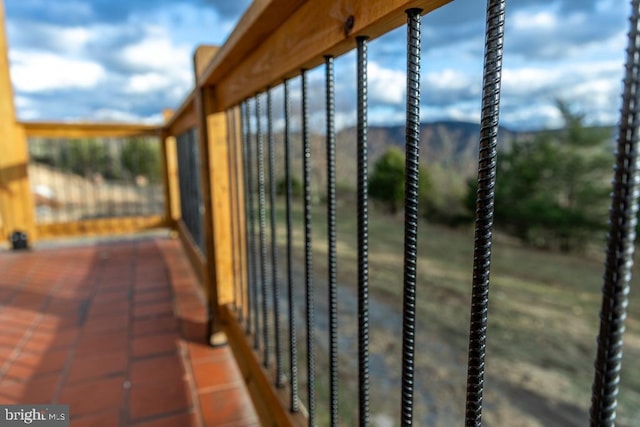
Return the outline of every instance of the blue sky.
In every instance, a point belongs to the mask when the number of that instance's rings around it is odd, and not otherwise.
[[[159,122],[162,108],[176,108],[192,87],[191,56],[197,44],[222,44],[248,5],[250,0],[14,0],[4,0],[10,48],[11,71],[18,117],[23,120],[103,120]],[[619,107],[629,4],[618,0],[509,0],[507,7],[501,124],[516,129],[530,129],[561,124],[553,102],[557,98],[564,99],[586,114],[590,123],[615,124]],[[423,19],[422,116],[424,121],[447,120],[479,121],[484,34],[485,2],[478,0],[456,0]],[[401,124],[404,112],[405,29],[398,29],[371,43],[369,71],[371,101],[370,122],[374,124]],[[353,124],[355,117],[349,98],[355,93],[355,79],[339,79],[338,123],[344,126]],[[353,73],[354,54],[350,54],[336,61],[336,70],[339,76]],[[322,75],[316,72],[310,80],[316,91],[321,93]]]

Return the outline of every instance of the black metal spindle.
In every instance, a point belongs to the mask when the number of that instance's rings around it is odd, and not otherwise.
[[[249,239],[248,237],[250,252],[250,270],[251,274],[249,286],[250,286],[250,315],[253,319],[253,346],[256,351],[259,347],[259,316],[258,293],[257,285],[258,281],[257,251],[255,239],[255,220],[254,197],[253,156],[251,138],[252,127],[251,120],[250,103],[247,101],[247,128],[248,132],[246,144],[247,156],[247,179],[248,183],[247,188],[247,197],[249,209]]]
[[[269,176],[270,191],[269,192],[271,245],[272,293],[274,324],[275,357],[276,371],[276,378],[275,385],[280,388],[284,386],[280,329],[280,295],[278,279],[278,260],[276,230],[276,194],[277,188],[275,176],[275,152],[273,132],[273,114],[271,90],[267,90],[267,133]]]
[[[418,207],[420,120],[420,61],[421,47],[420,43],[421,23],[421,9],[411,9],[406,12],[408,16],[407,29],[407,103],[405,161],[404,233],[403,310],[402,359],[401,426],[413,426],[414,373],[415,353],[416,305],[417,256],[418,242]]]
[[[293,264],[292,219],[292,190],[291,167],[290,136],[290,113],[289,80],[284,81],[284,121],[285,125],[284,134],[285,166],[286,194],[286,225],[287,231],[286,235],[287,255],[287,278],[288,300],[289,330],[290,387],[290,410],[296,413],[299,409],[298,380],[297,341],[296,319],[293,290],[293,273],[292,268]]]
[[[314,336],[315,314],[313,280],[312,249],[312,223],[311,200],[311,151],[308,124],[308,87],[306,70],[301,70],[302,96],[302,124],[303,158],[304,216],[305,251],[305,285],[306,301],[307,353],[308,390],[308,418],[309,426],[316,426],[315,414],[316,410],[315,393],[315,369]]]
[[[491,253],[494,207],[500,97],[505,8],[505,0],[487,0],[487,14],[481,122],[479,149],[478,178],[475,227],[473,272],[468,361],[466,401],[466,426],[481,426],[487,325],[490,278]]]
[[[336,176],[335,97],[334,57],[326,55],[325,59],[326,107],[326,146],[327,168],[327,231],[328,253],[328,280],[329,333],[330,409],[330,422],[332,426],[338,426],[338,340],[337,331],[338,327],[337,292],[337,265],[336,242]]]
[[[592,394],[591,427],[614,427],[615,423],[623,354],[623,339],[632,271],[638,208],[638,197],[640,196],[638,162],[638,149],[640,132],[640,1],[633,0],[628,37],[627,57],[621,113],[618,135],[615,171],[609,222],[608,246],[605,267],[602,303],[593,389]]]
[[[261,123],[262,107],[259,93],[256,97],[257,144],[258,154],[259,213],[259,238],[261,273],[260,287],[261,291],[263,339],[263,364],[266,368],[270,366],[270,354],[268,318],[268,300],[267,277],[267,260],[266,225],[266,214],[265,175],[264,143],[261,128]]]
[[[250,216],[249,205],[250,189],[248,176],[250,165],[248,158],[249,133],[248,112],[248,102],[246,101],[241,104],[242,126],[242,158],[243,182],[244,188],[243,192],[244,198],[245,222],[245,240],[246,262],[244,266],[246,273],[246,280],[244,293],[246,291],[246,317],[245,332],[251,335],[252,309],[252,298],[250,290],[252,279],[252,271],[251,267],[252,257],[252,252],[250,242],[250,234],[249,230],[250,224]]]
[[[368,290],[369,286],[368,267],[368,143],[367,139],[368,121],[367,47],[368,37],[357,37],[357,165],[357,193],[358,217],[357,221],[358,235],[358,350],[359,376],[359,426],[369,426],[369,325]]]
[[[232,109],[225,112],[228,131],[227,134],[227,151],[229,190],[229,201],[232,212],[238,212],[235,202],[235,196],[237,189],[234,178],[235,172],[235,142],[236,138],[235,115],[235,111]],[[238,284],[239,276],[237,272],[238,263],[240,258],[237,253],[238,248],[237,233],[237,215],[232,215],[230,219],[231,224],[231,251],[232,257],[231,261],[233,274],[232,285],[232,299],[233,307],[237,315],[240,314]]]

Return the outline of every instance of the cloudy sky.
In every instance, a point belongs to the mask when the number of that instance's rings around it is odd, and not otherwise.
[[[191,55],[197,44],[222,44],[251,0],[4,0],[10,46],[11,73],[18,115],[21,120],[75,120],[160,121],[162,108],[176,108],[192,87]],[[507,7],[501,124],[517,130],[560,125],[554,105],[555,98],[564,98],[586,114],[590,123],[615,124],[619,107],[629,4],[618,0],[509,0]],[[444,120],[479,121],[485,2],[478,0],[455,0],[423,20],[422,116],[425,121]],[[371,102],[370,121],[375,124],[400,123],[404,110],[405,29],[398,29],[371,43],[369,71]],[[349,97],[354,93],[355,79],[339,79],[340,98]],[[344,111],[339,111],[339,124],[350,125],[355,118],[350,102],[344,102]],[[340,58],[336,65],[337,72],[347,74],[353,70],[353,54]],[[311,80],[320,89],[322,75],[318,71]]]

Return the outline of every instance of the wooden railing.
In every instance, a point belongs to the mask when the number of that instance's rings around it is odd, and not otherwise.
[[[419,56],[419,16],[446,4],[448,0],[268,0],[253,2],[223,47],[201,46],[194,52],[194,89],[174,113],[167,113],[163,126],[33,123],[17,123],[12,103],[6,55],[0,57],[0,181],[0,215],[4,234],[15,229],[25,230],[35,238],[53,234],[35,226],[34,205],[27,169],[26,138],[30,136],[67,138],[151,134],[161,137],[165,214],[150,224],[139,224],[131,230],[150,225],[173,227],[178,233],[207,294],[210,315],[207,339],[213,345],[227,342],[232,348],[264,425],[313,425],[314,410],[293,399],[292,384],[276,374],[277,366],[264,360],[271,349],[257,337],[263,332],[248,321],[267,311],[266,290],[261,298],[262,312],[257,307],[256,287],[276,286],[277,280],[266,279],[263,265],[260,282],[250,279],[248,272],[255,272],[257,255],[250,247],[256,236],[250,233],[255,215],[250,206],[255,196],[255,181],[246,179],[256,162],[250,163],[252,144],[258,147],[259,194],[261,259],[264,264],[264,211],[265,207],[264,150],[261,132],[250,129],[249,105],[256,105],[252,118],[258,125],[262,119],[259,109],[265,92],[325,62],[328,70],[332,59],[358,47],[358,66],[366,67],[366,42],[409,21],[409,55]],[[489,0],[488,53],[485,72],[480,165],[476,250],[478,255],[474,278],[468,384],[467,425],[480,425],[489,278],[496,134],[497,130],[504,2]],[[415,262],[417,218],[411,218],[413,205],[406,209],[405,301],[403,327],[408,340],[403,341],[402,425],[411,425],[413,375],[411,335],[416,316],[410,305],[415,302]],[[417,164],[416,118],[419,114],[419,65],[410,70],[411,115],[407,120],[407,146],[415,148],[412,160]],[[359,121],[363,124],[358,136],[359,157],[365,167],[361,183],[366,183],[366,96],[359,92]],[[180,144],[194,143],[183,135],[196,130],[199,170],[184,170],[194,165],[180,160]],[[361,384],[360,424],[369,423],[364,379]],[[99,230],[86,225],[58,229],[59,236]],[[359,278],[362,303],[367,306],[366,279]],[[357,197],[366,214],[366,184]],[[363,231],[361,241],[367,237],[366,216],[357,218]],[[365,347],[359,374],[368,376]],[[0,36],[0,52],[7,51],[3,32]],[[312,317],[313,306],[307,298],[307,318]],[[406,179],[417,187],[417,172]],[[191,194],[197,182],[196,201],[182,192]],[[305,203],[308,203],[308,185],[305,174]],[[408,190],[407,201],[418,200]],[[366,90],[366,82],[359,82],[360,92]],[[306,332],[313,337],[312,323]],[[306,234],[306,252],[311,244]],[[358,315],[366,320],[366,310]],[[608,425],[595,420],[593,425]],[[312,337],[306,348],[312,349]],[[311,389],[307,401],[313,401]],[[361,272],[366,275],[366,262]]]

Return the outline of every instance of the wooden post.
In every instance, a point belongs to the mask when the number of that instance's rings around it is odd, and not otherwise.
[[[232,253],[229,184],[227,135],[228,129],[224,112],[214,112],[214,90],[210,87],[200,86],[199,71],[204,69],[203,61],[208,62],[215,54],[217,48],[206,46],[198,48],[194,57],[194,71],[196,83],[196,91],[195,102],[197,115],[199,144],[201,159],[201,177],[204,209],[205,255],[206,259],[205,284],[208,299],[209,319],[208,338],[211,344],[216,345],[226,343],[226,338],[222,330],[219,309],[223,304],[231,302],[233,293]]]
[[[24,129],[17,123],[13,101],[13,92],[10,77],[8,54],[8,46],[5,29],[5,19],[3,2],[0,0],[0,154],[0,207],[0,220],[4,232],[9,233],[18,230],[26,232],[31,244],[36,240],[34,203],[28,175],[28,152],[25,133]],[[1,240],[7,236],[0,236]]]
[[[177,152],[176,137],[169,134],[169,130],[165,127],[161,133],[161,144],[164,188],[165,194],[165,217],[167,222],[172,229],[175,229],[177,220],[181,217],[180,206],[180,200],[177,165]],[[169,121],[174,114],[173,110],[167,109],[163,111],[165,123]]]

